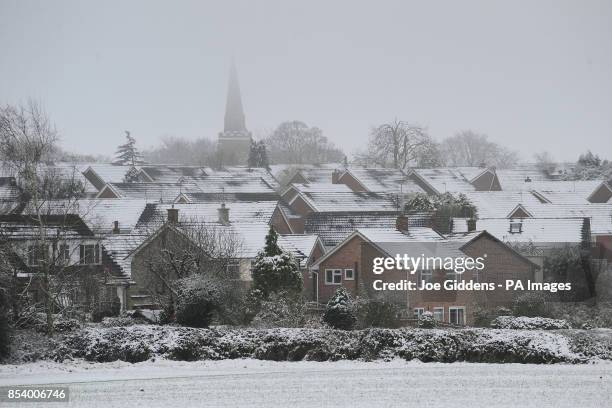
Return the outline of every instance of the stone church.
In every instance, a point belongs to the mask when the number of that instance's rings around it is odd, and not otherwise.
[[[236,66],[232,63],[230,71],[223,132],[220,132],[218,138],[218,153],[221,164],[226,165],[243,165],[247,163],[249,151],[252,139],[252,134],[246,129],[244,112],[242,102]]]

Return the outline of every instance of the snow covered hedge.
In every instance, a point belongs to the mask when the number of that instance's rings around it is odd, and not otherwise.
[[[537,317],[527,317],[523,316],[519,317],[511,316],[499,316],[493,320],[490,327],[501,329],[537,330],[571,329],[571,325],[566,320]]]
[[[169,326],[137,325],[126,327],[102,328],[87,328],[66,336],[46,357],[60,361],[73,358],[83,358],[89,361],[105,362],[119,360],[134,362],[143,361],[155,356],[179,360],[209,360],[244,358],[280,361],[296,361],[303,360],[326,361],[363,359],[367,360],[401,358],[408,360],[417,359],[422,361],[451,362],[458,361],[512,363],[532,363],[585,362],[595,358],[612,359],[612,346],[608,337],[570,336],[554,332],[486,329],[371,329],[354,331],[292,328],[284,329],[203,329]]]

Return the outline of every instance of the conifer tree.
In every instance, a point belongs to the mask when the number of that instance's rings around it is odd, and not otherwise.
[[[278,235],[271,226],[269,232],[266,237],[266,243],[264,249],[260,251],[256,258],[252,273],[253,279],[253,288],[260,291],[265,299],[272,293],[284,292],[297,294],[301,292],[303,285],[302,276],[297,262],[291,254],[283,250],[277,244]]]
[[[130,165],[135,166],[135,165],[144,163],[144,162],[140,153],[136,147],[136,141],[131,135],[129,131],[125,131],[127,140],[125,144],[121,145],[117,148],[116,154],[116,159],[112,164],[121,165]]]
[[[258,142],[252,141],[249,152],[248,162],[248,166],[252,168],[268,168],[269,164],[267,153],[266,144],[262,141]]]

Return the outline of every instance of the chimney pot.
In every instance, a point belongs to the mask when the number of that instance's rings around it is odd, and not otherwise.
[[[406,214],[399,214],[396,220],[396,228],[398,231],[407,232],[408,230],[408,218]]]
[[[225,203],[222,203],[220,207],[219,209],[218,207],[218,220],[220,224],[225,225],[229,225],[230,222],[229,217],[229,208],[225,207]]]
[[[341,171],[337,169],[334,169],[332,173],[332,181],[331,179],[332,184],[340,184],[339,177],[340,179]]]

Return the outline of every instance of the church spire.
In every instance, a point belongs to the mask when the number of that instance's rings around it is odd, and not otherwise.
[[[245,120],[237,72],[234,61],[232,61],[230,71],[224,123],[224,132],[246,132]]]

